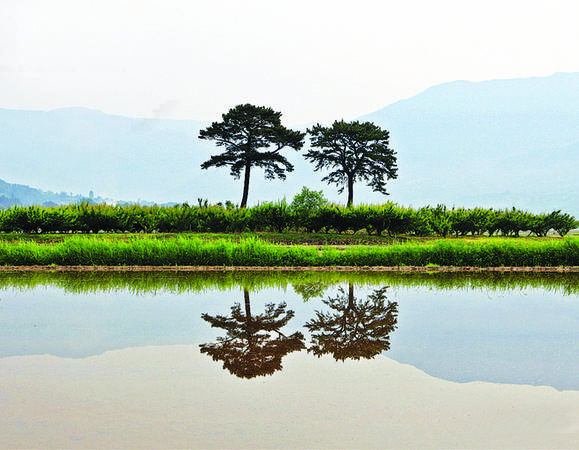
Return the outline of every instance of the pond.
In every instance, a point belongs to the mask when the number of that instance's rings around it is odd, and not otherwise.
[[[579,274],[487,273],[410,273],[230,272],[22,273],[0,273],[0,448],[548,448],[576,448],[579,436]]]

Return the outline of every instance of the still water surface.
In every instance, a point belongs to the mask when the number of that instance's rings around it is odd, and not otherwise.
[[[576,274],[537,275],[533,274],[333,274],[313,273],[145,274],[14,274],[0,277],[0,446],[4,448],[405,448],[577,448],[579,432],[579,280]]]

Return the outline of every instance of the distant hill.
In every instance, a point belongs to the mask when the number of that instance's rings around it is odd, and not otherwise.
[[[173,189],[186,180],[191,179],[194,171],[200,164],[202,156],[198,154],[195,134],[202,124],[190,121],[176,121],[148,120],[109,115],[98,111],[82,108],[67,108],[47,112],[0,110],[0,150],[2,157],[0,178],[12,182],[37,186],[48,189],[81,192],[93,191],[104,197],[136,201],[141,198],[154,201],[173,200],[162,194]]]
[[[229,200],[239,204],[241,196],[241,184],[230,176],[227,169],[200,170],[200,164],[219,151],[212,143],[197,139],[200,129],[207,126],[208,122],[184,120],[142,119],[111,115],[85,108],[66,108],[50,111],[24,111],[0,109],[0,154],[2,159],[0,178],[10,182],[37,186],[45,189],[79,192],[93,191],[100,196],[120,201],[137,202],[178,203],[186,201],[195,205],[198,198],[206,198],[213,202]],[[251,183],[250,203],[268,200],[276,200],[300,192],[302,184],[310,184],[312,179],[310,166],[306,165],[303,173],[290,174],[292,182],[301,177],[301,184],[265,181],[259,170],[255,170]],[[298,165],[301,157],[293,151],[287,156]],[[318,182],[319,190],[324,186]]]
[[[518,207],[538,212],[562,209],[579,217],[579,179],[576,175],[579,157],[579,73],[560,73],[549,77],[475,82],[458,81],[435,86],[411,98],[397,102],[359,119],[376,123],[391,131],[391,142],[398,155],[399,179],[389,183],[389,198],[373,193],[361,185],[355,187],[355,203],[391,201],[414,206],[442,203],[459,206]],[[86,193],[92,190],[97,195],[117,200],[196,203],[198,198],[206,198],[213,202],[229,200],[238,203],[241,196],[241,182],[232,179],[227,169],[200,170],[200,164],[212,154],[220,152],[211,142],[198,140],[197,135],[208,123],[196,121],[149,120],[110,115],[83,108],[67,108],[44,112],[0,109],[0,178],[10,182],[58,191]],[[314,173],[310,164],[294,151],[288,151],[287,156],[296,167],[286,181],[265,181],[258,170],[252,173],[250,203],[293,197],[305,185],[324,192],[331,200],[345,202],[345,198],[336,194],[336,187],[323,184],[319,181],[323,175]]]
[[[85,196],[66,193],[64,192],[56,193],[49,191],[45,191],[24,185],[8,183],[0,179],[0,208],[7,208],[14,205],[25,206],[33,205],[50,206],[48,207],[78,203],[83,201],[96,202],[105,202],[105,199],[91,195]]]
[[[560,73],[549,77],[475,82],[458,81],[435,86],[412,98],[395,103],[360,119],[372,121],[391,130],[392,146],[398,150],[399,180],[392,186],[392,196],[403,203],[423,204],[441,202],[460,205],[503,206],[519,205],[527,209],[544,210],[559,208],[579,214],[579,180],[577,173],[579,166],[579,73]]]

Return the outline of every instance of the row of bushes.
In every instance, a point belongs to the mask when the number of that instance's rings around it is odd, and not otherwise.
[[[445,237],[452,234],[459,236],[486,234],[491,236],[495,234],[518,236],[522,231],[544,237],[551,229],[563,236],[578,225],[574,217],[560,211],[541,214],[535,214],[515,209],[500,210],[477,208],[470,209],[460,208],[447,209],[445,206],[414,208],[400,206],[392,202],[380,205],[362,205],[351,209],[333,204],[307,210],[296,210],[283,201],[272,203],[265,203],[248,209],[226,208],[219,206],[208,206],[191,207],[186,204],[169,207],[133,205],[129,206],[91,205],[86,203],[50,208],[34,206],[26,207],[13,207],[0,211],[0,232],[53,233],[88,232],[221,232],[305,230],[311,232],[357,232],[361,230],[380,235],[385,234],[392,236],[407,234],[420,236],[437,235]]]

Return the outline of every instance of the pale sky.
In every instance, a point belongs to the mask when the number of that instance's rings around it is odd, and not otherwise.
[[[547,76],[557,72],[579,72],[579,0],[485,0],[355,0],[263,0],[0,0],[0,108],[43,110],[79,106],[135,117],[216,120],[231,107],[244,102],[270,106],[282,112],[285,124],[290,125],[355,118],[417,94],[431,86],[450,81]]]

